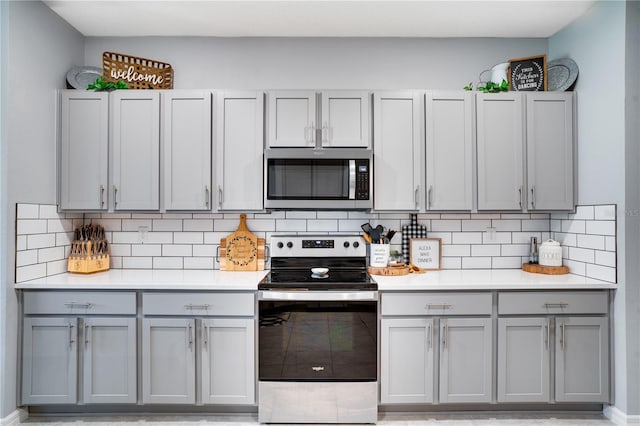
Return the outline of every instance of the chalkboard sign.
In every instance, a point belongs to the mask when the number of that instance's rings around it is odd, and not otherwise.
[[[509,82],[510,90],[517,91],[547,91],[547,74],[546,55],[535,56],[515,59],[510,60]]]

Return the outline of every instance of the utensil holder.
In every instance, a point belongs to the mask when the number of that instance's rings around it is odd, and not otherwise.
[[[370,244],[370,266],[377,267],[387,267],[389,259],[390,253],[390,244]]]

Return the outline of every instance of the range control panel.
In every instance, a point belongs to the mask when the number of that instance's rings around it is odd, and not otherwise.
[[[342,235],[275,235],[271,237],[270,249],[272,257],[333,257],[337,256],[354,257],[362,257],[366,256],[366,244],[362,236],[358,234],[344,234]]]

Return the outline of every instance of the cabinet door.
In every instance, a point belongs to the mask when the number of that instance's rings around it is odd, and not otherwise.
[[[95,210],[103,210],[108,208],[107,193],[108,183],[108,94],[82,91],[62,91],[60,97],[60,184],[60,209]]]
[[[112,94],[111,102],[112,132],[113,188],[114,210],[159,210],[159,151],[160,141],[159,137],[160,125],[159,92],[148,91],[117,91]]]
[[[268,94],[269,98],[269,147],[314,147],[316,139],[316,95],[314,91],[273,91]]]
[[[85,318],[84,323],[83,386],[83,402],[88,403],[135,403],[137,398],[136,337],[136,318]]]
[[[608,320],[604,317],[557,317],[556,322],[556,400],[566,402],[609,402],[609,353]]]
[[[392,210],[409,211],[417,211],[421,208],[420,182],[422,181],[423,143],[421,128],[422,107],[419,94],[414,92],[392,92],[374,94],[374,209],[386,211]]]
[[[426,129],[426,210],[472,210],[472,195],[473,173],[472,161],[473,147],[473,94],[469,92],[427,92],[426,97],[425,119]]]
[[[573,92],[565,93],[527,93],[526,98],[527,120],[527,175],[528,189],[527,196],[528,202],[526,207],[530,210],[570,210],[574,208],[574,200],[573,185],[574,181],[573,134]]]
[[[167,210],[209,210],[211,206],[212,161],[211,154],[212,141],[211,136],[211,92],[177,91],[163,92],[164,168],[164,205]]]
[[[263,92],[224,92],[217,94],[216,122],[217,148],[216,162],[217,168],[217,193],[219,210],[262,210],[264,201],[263,192],[263,159],[264,139],[263,108],[264,96]]]
[[[548,318],[499,318],[498,323],[498,402],[549,402],[550,396],[550,326]]]
[[[440,377],[439,390],[440,402],[445,403],[470,402],[490,402],[492,397],[492,380],[493,376],[492,361],[492,318],[448,318],[440,320]]]
[[[518,93],[490,94],[477,93],[476,97],[477,115],[477,160],[478,210],[521,210],[523,201],[523,145],[524,136],[522,94]]]
[[[322,145],[328,147],[359,147],[366,148],[370,146],[370,108],[369,93],[360,91],[326,91],[321,93],[322,111]]]
[[[255,375],[254,342],[254,319],[221,319],[202,319],[201,335],[202,361],[201,378],[202,392],[202,403],[207,404],[255,404],[255,387],[256,379]]]
[[[381,403],[431,403],[434,399],[434,347],[436,343],[434,320],[430,318],[391,318],[381,320]]]
[[[159,318],[144,318],[143,322],[142,355],[143,377],[143,404],[162,403],[174,404],[178,403],[195,404],[195,320],[182,318],[175,319]]]
[[[72,404],[77,402],[77,328],[78,322],[77,318],[68,318],[26,317],[24,321],[23,350],[22,404]]]

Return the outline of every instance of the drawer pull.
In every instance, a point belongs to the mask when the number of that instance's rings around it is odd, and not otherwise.
[[[210,306],[210,304],[189,304],[185,305],[185,308],[190,310],[199,309],[208,309]]]
[[[443,303],[430,303],[425,305],[425,309],[451,309],[452,307],[452,305],[451,304]]]
[[[564,308],[568,306],[569,305],[568,303],[560,302],[546,302],[548,303],[544,303],[544,307],[547,308]]]
[[[90,309],[95,305],[89,302],[66,302],[68,303],[64,303],[64,306],[72,309],[75,308],[79,308]]]

